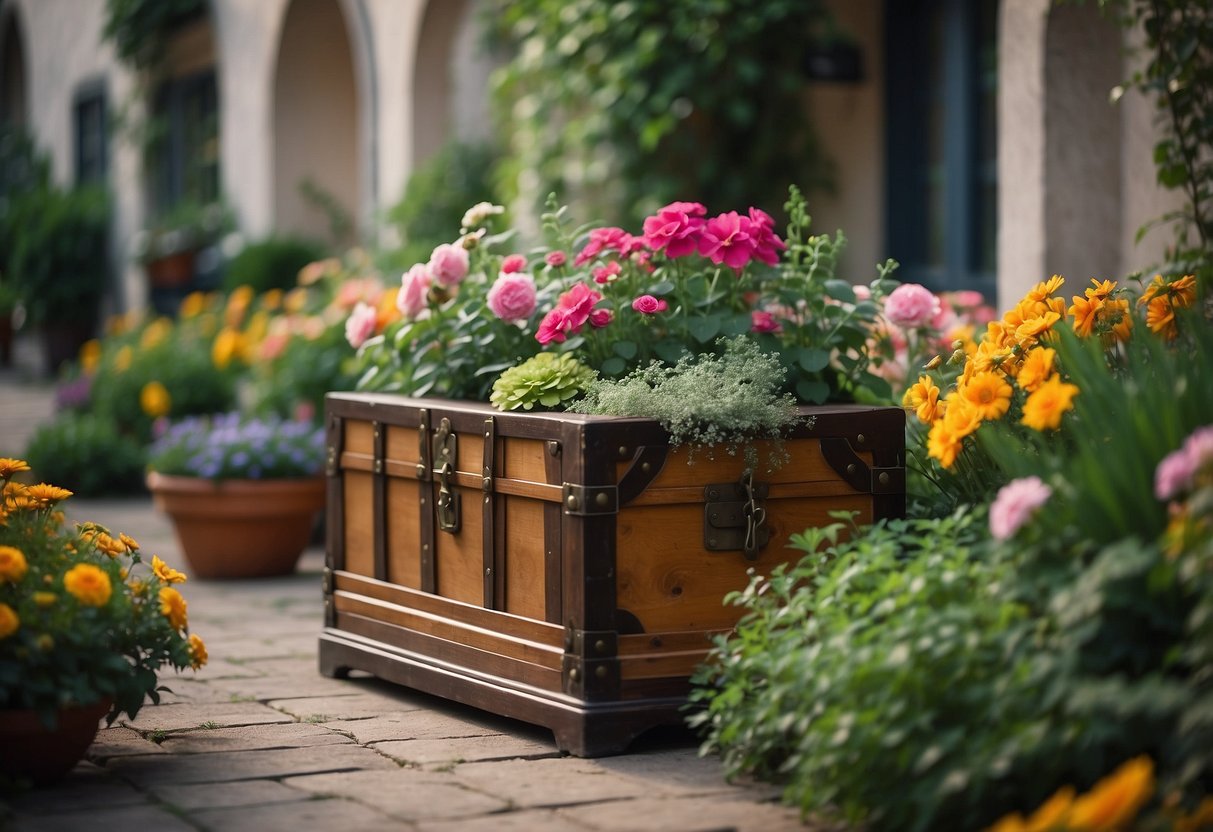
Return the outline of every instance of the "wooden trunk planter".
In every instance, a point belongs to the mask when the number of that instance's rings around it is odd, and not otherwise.
[[[667,435],[654,420],[551,414],[499,413],[486,405],[385,395],[334,393],[327,398],[328,472],[327,557],[324,577],[325,627],[320,639],[320,670],[331,677],[356,669],[493,712],[550,727],[561,749],[583,757],[619,753],[644,729],[680,719],[692,670],[707,656],[711,636],[735,626],[739,610],[721,604],[725,593],[745,587],[749,568],[765,571],[798,555],[785,547],[789,534],[832,522],[830,510],[856,510],[859,522],[904,514],[904,414],[900,409],[850,406],[803,408],[815,420],[786,442],[792,461],[774,471],[746,477],[743,459],[722,453],[687,464],[685,450],[669,448]]]

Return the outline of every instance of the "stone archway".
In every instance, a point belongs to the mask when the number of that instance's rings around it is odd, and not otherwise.
[[[273,100],[273,175],[274,225],[277,230],[347,245],[355,240],[362,194],[359,133],[360,105],[349,30],[338,0],[292,0],[283,23],[274,75]]]
[[[0,125],[14,124],[20,126],[26,125],[29,119],[25,48],[20,24],[15,4],[9,4],[0,15]]]

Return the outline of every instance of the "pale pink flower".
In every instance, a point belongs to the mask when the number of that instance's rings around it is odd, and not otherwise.
[[[781,324],[770,311],[754,310],[751,314],[752,323],[751,327],[751,331],[757,333],[777,333],[782,331]]]
[[[621,267],[618,261],[612,261],[604,265],[593,269],[591,273],[596,283],[603,284],[614,282],[621,272]]]
[[[668,302],[647,294],[637,297],[632,303],[632,309],[642,314],[649,315],[668,310]]]
[[[642,238],[645,245],[655,251],[665,248],[667,256],[673,258],[680,257],[693,253],[698,247],[698,235],[704,224],[702,217],[706,214],[706,209],[701,203],[687,202],[674,202],[661,209],[656,215],[646,218],[643,225],[644,233]]]
[[[502,273],[490,288],[487,294],[487,304],[492,312],[501,320],[509,322],[527,319],[534,312],[536,305],[536,287],[533,279],[530,275],[514,273],[510,274]]]
[[[1171,499],[1189,490],[1194,486],[1197,475],[1202,469],[1213,468],[1213,425],[1198,428],[1185,441],[1184,445],[1166,456],[1157,466],[1155,474],[1155,496],[1160,500]]]
[[[940,304],[938,298],[926,288],[918,284],[902,284],[892,291],[886,300],[885,307],[885,315],[891,323],[907,328],[916,328],[924,326],[930,322],[939,311]]]
[[[432,278],[427,266],[423,264],[416,264],[401,277],[402,284],[397,296],[397,307],[406,319],[413,319],[426,307],[428,292],[432,283]]]
[[[443,286],[454,286],[459,284],[467,274],[469,266],[469,255],[467,249],[460,245],[450,244],[441,244],[434,249],[428,264],[429,271],[433,279]]]
[[[996,540],[1006,540],[1012,537],[1052,495],[1052,489],[1035,475],[1014,480],[1002,487],[990,506],[989,523],[991,534]]]
[[[259,350],[259,356],[262,361],[272,361],[282,354],[290,340],[290,334],[285,332],[270,332],[262,341]]]
[[[751,236],[752,221],[747,217],[742,217],[735,210],[708,220],[701,231],[699,245],[699,252],[718,265],[722,263],[739,272],[754,256],[758,240]]]
[[[363,302],[358,302],[345,322],[345,336],[348,343],[355,349],[360,348],[370,336],[374,334],[377,321],[377,309]]]
[[[872,294],[870,287],[866,285],[860,284],[852,287],[855,295],[856,301],[861,302],[871,300]]]
[[[580,267],[604,251],[615,251],[623,257],[643,248],[642,240],[633,236],[620,228],[614,227],[604,227],[591,230],[587,244],[574,259],[574,265]]]
[[[567,261],[567,257],[564,251],[558,250],[554,250],[545,255],[545,261],[549,266],[556,267],[563,266]]]
[[[512,254],[504,258],[500,271],[503,274],[511,274],[522,271],[526,266],[526,257],[520,254]]]

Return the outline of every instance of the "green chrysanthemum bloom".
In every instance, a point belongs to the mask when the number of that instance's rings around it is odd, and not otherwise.
[[[575,397],[597,376],[596,372],[577,361],[572,354],[540,353],[526,361],[505,371],[494,383],[490,401],[499,409],[504,411],[521,409],[532,410],[537,404],[550,408]]]

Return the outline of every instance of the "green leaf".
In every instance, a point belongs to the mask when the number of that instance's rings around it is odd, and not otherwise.
[[[661,360],[668,364],[673,365],[684,355],[685,351],[684,347],[677,342],[663,341],[654,345],[654,351]]]
[[[721,325],[721,321],[719,315],[711,315],[692,319],[689,323],[688,328],[693,337],[700,343],[708,343],[720,333]]]
[[[798,350],[796,358],[799,365],[806,371],[812,373],[818,372],[825,368],[829,363],[830,353],[826,350],[818,348],[806,347]]]
[[[649,293],[655,296],[659,296],[666,295],[674,291],[676,287],[674,283],[668,280],[662,280],[649,288]]]
[[[796,394],[801,401],[811,404],[820,404],[825,402],[829,394],[829,385],[822,381],[817,380],[811,381],[806,379],[802,379],[796,383]]]
[[[621,358],[615,357],[611,357],[602,362],[600,369],[601,374],[610,377],[616,377],[624,373],[626,369],[626,362]]]
[[[617,341],[611,346],[615,353],[620,357],[627,360],[633,359],[637,355],[638,349],[637,345],[631,341]]]
[[[856,300],[853,286],[847,281],[839,279],[830,279],[825,281],[824,286],[828,294],[836,300],[847,303],[852,303]]]

